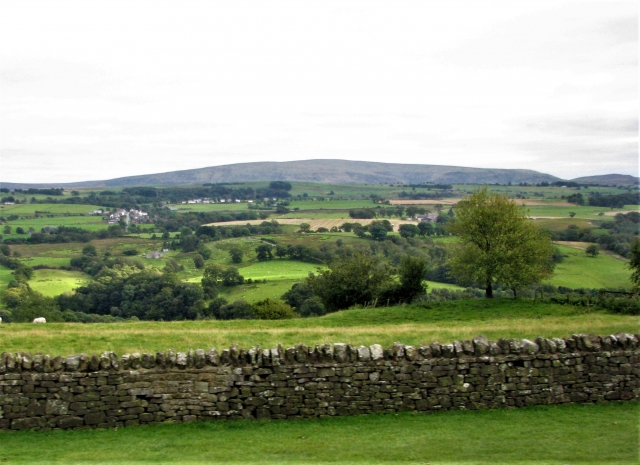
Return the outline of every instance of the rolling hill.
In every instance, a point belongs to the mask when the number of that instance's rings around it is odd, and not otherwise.
[[[586,184],[615,185],[636,185],[640,183],[640,178],[628,175],[616,174],[610,174],[606,175],[599,175],[576,178],[570,181]]]
[[[181,185],[228,182],[267,181],[279,180],[342,184],[373,183],[420,183],[424,182],[445,183],[517,183],[522,182],[533,183],[559,181],[557,177],[531,170],[474,168],[449,166],[369,162],[340,160],[320,159],[284,162],[258,162],[233,164],[155,174],[125,177],[108,180],[58,184],[0,183],[1,187],[16,188],[41,187],[117,187],[155,185]]]

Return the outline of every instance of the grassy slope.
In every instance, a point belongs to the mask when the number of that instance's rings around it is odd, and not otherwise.
[[[90,463],[147,464],[153,463],[286,464],[378,464],[401,463],[424,464],[562,464],[588,463],[599,464],[630,464],[638,461],[638,420],[639,407],[637,403],[576,406],[575,405],[549,406],[510,410],[446,412],[427,414],[372,415],[314,420],[213,422],[103,430],[32,432],[0,432],[1,458],[9,463],[70,464]]]
[[[309,345],[342,342],[357,345],[381,344],[388,347],[397,341],[413,345],[427,344],[435,340],[442,342],[472,338],[482,333],[491,339],[514,337],[534,338],[539,335],[550,337],[564,337],[579,332],[605,334],[638,331],[639,317],[608,314],[600,311],[587,313],[586,309],[552,304],[542,304],[524,300],[496,299],[492,301],[481,300],[434,303],[431,308],[411,307],[395,307],[344,311],[317,318],[270,321],[248,320],[220,321],[146,322],[111,324],[51,324],[36,326],[29,324],[0,325],[3,346],[1,350],[39,352],[52,354],[91,353],[113,350],[120,354],[127,352],[153,352],[170,348],[183,351],[191,348],[228,347],[234,343],[246,348],[259,344],[263,347],[292,346],[301,342]]]
[[[601,254],[594,258],[588,257],[583,250],[562,246],[557,246],[566,257],[563,262],[556,265],[555,276],[548,281],[552,285],[573,288],[606,288],[629,287],[630,283],[629,279],[630,273],[625,261],[607,255]]]
[[[90,277],[84,273],[76,271],[71,271],[42,269],[43,270],[35,270],[33,278],[29,282],[30,287],[35,291],[39,292],[47,296],[54,296],[59,295],[83,285],[89,281]]]

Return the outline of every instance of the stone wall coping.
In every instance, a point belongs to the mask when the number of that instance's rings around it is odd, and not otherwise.
[[[567,338],[550,338],[538,337],[533,340],[523,339],[501,339],[492,342],[482,335],[470,340],[456,341],[442,344],[435,342],[417,347],[396,343],[387,349],[376,343],[370,346],[358,346],[342,343],[309,346],[302,344],[287,348],[280,345],[276,348],[262,348],[258,345],[245,350],[235,345],[220,351],[216,349],[191,349],[186,352],[177,352],[173,349],[159,351],[154,354],[144,353],[125,354],[120,357],[114,352],[104,352],[99,355],[75,354],[64,356],[52,356],[47,354],[22,352],[12,353],[3,352],[0,356],[0,374],[29,372],[40,373],[68,372],[81,373],[106,371],[151,370],[201,370],[213,367],[269,367],[313,364],[317,366],[345,363],[399,361],[405,360],[409,362],[449,359],[458,360],[484,358],[488,361],[498,356],[507,361],[559,356],[579,356],[584,353],[604,353],[623,350],[632,350],[640,347],[640,334],[619,333],[614,335],[602,336],[590,334],[575,334]]]

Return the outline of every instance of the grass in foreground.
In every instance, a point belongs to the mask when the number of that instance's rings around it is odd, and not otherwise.
[[[7,463],[74,464],[87,463],[148,464],[152,463],[315,464],[377,464],[381,463],[448,464],[574,464],[579,463],[610,464],[637,463],[639,447],[638,434],[638,403],[549,406],[509,410],[445,412],[430,414],[377,415],[311,420],[264,422],[249,421],[160,425],[112,430],[56,431],[46,433],[30,432],[0,432],[0,460]]]
[[[69,323],[34,325],[30,323],[0,325],[0,351],[14,352],[18,351],[41,352],[50,354],[95,353],[111,350],[120,354],[136,352],[153,352],[170,348],[183,351],[193,348],[225,348],[234,343],[246,348],[259,344],[263,347],[291,346],[301,343],[310,345],[341,342],[357,345],[381,344],[387,348],[397,341],[412,345],[427,344],[436,340],[442,342],[472,338],[480,334],[494,340],[502,338],[566,337],[574,333],[611,334],[621,332],[638,332],[639,317],[609,314],[602,311],[589,311],[582,307],[535,303],[527,300],[495,299],[446,302],[432,304],[430,309],[414,306],[340,311],[320,318],[303,318],[273,321],[257,320],[159,322],[146,322],[88,325]]]

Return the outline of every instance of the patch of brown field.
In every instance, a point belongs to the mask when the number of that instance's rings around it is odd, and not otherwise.
[[[399,199],[389,200],[390,205],[454,205],[463,199],[455,198],[453,199],[430,199],[408,200],[397,200]]]
[[[615,216],[620,213],[624,214],[628,213],[632,211],[640,212],[640,208],[639,210],[634,210],[612,211],[604,212],[604,215],[609,216]]]
[[[333,227],[339,227],[345,223],[359,223],[364,226],[369,224],[373,221],[380,220],[380,218],[374,219],[316,219],[294,218],[286,218],[282,219],[275,219],[280,224],[298,225],[304,223],[309,224],[312,230],[316,230],[321,227],[326,228],[330,230]],[[243,221],[217,222],[208,224],[205,226],[225,226],[253,224],[260,224],[265,220],[247,220]],[[396,232],[401,224],[417,224],[416,221],[393,219],[388,219]]]
[[[565,207],[570,206],[574,206],[576,205],[566,202],[546,202],[537,200],[521,199],[515,199],[516,203],[526,206],[560,206]]]

